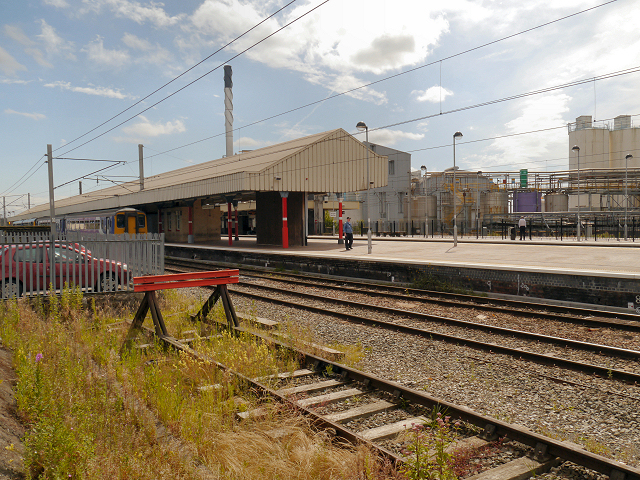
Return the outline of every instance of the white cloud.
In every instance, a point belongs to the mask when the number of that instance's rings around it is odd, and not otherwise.
[[[486,153],[476,158],[478,164],[484,168],[495,165],[516,164],[524,164],[532,159],[548,156],[553,151],[557,151],[566,148],[566,130],[563,129],[496,139],[485,149]],[[521,133],[541,129],[546,129],[552,126],[566,125],[569,121],[564,116],[569,110],[570,97],[562,93],[538,96],[526,100],[520,103],[518,116],[505,124],[506,130],[503,134]]]
[[[65,8],[69,7],[69,4],[64,0],[43,0],[43,4],[53,6],[59,8]]]
[[[21,84],[25,85],[31,82],[31,81],[20,80],[16,79],[8,79],[4,78],[6,79],[0,79],[0,83],[5,84]]]
[[[135,35],[129,33],[125,33],[122,39],[123,43],[133,50],[138,50],[143,52],[143,56],[136,61],[150,63],[159,65],[163,65],[174,58],[169,51],[161,47],[157,44],[153,44],[147,40],[139,38]]]
[[[136,99],[136,96],[121,93],[119,89],[115,89],[103,87],[98,87],[91,85],[88,87],[73,87],[70,82],[57,81],[52,83],[48,83],[43,86],[53,88],[61,88],[62,90],[66,90],[74,92],[119,99]]]
[[[41,120],[46,118],[47,117],[43,114],[37,113],[30,113],[20,112],[10,109],[6,109],[5,108],[4,113],[9,114],[14,114],[19,115],[35,120]]]
[[[27,69],[24,65],[20,64],[16,59],[0,46],[0,70],[3,74],[13,76],[19,71],[26,71]]]
[[[443,102],[447,96],[452,96],[453,92],[445,88],[441,88],[438,86],[433,86],[423,91],[421,90],[415,90],[410,93],[417,95],[417,100],[421,102],[439,103],[442,99]]]
[[[82,0],[85,7],[81,13],[88,11],[100,12],[103,7],[109,9],[118,17],[129,19],[139,24],[150,23],[158,27],[166,27],[174,25],[180,22],[187,15],[183,14],[172,16],[168,15],[163,8],[163,3],[151,1],[145,4],[138,2],[126,0]]]
[[[108,68],[112,67],[115,68],[121,68],[130,61],[130,56],[127,51],[119,50],[110,50],[105,48],[103,42],[103,38],[98,35],[95,40],[87,45],[82,51],[87,53],[87,57],[99,65]]]
[[[271,145],[271,142],[266,142],[259,140],[254,139],[250,137],[241,137],[237,140],[233,142],[236,151],[245,150],[250,150],[260,148],[266,146]]]
[[[376,130],[369,132],[369,140],[373,143],[389,146],[396,144],[399,140],[420,140],[424,138],[425,134],[419,134],[388,129],[383,129],[381,130]]]
[[[138,123],[122,128],[122,132],[128,137],[114,137],[114,140],[119,142],[138,143],[142,143],[145,138],[154,137],[162,135],[168,135],[185,132],[186,128],[182,120],[177,120],[170,122],[163,123],[159,122],[154,123],[150,121],[145,117],[141,115],[138,117],[141,119]]]
[[[395,0],[393,8],[384,0],[372,0],[363,8],[361,2],[329,2],[245,54],[249,58],[276,68],[283,68],[303,73],[309,82],[341,92],[367,83],[356,77],[358,73],[381,74],[423,62],[440,38],[449,28],[440,8],[428,2],[416,2],[412,0]],[[258,2],[242,2],[238,0],[206,0],[191,17],[193,26],[203,39],[212,38],[218,42],[226,42],[258,23],[267,13],[264,5]],[[231,48],[236,51],[242,50],[318,5],[320,0],[309,0],[279,17],[271,19],[234,44]],[[349,94],[353,97],[381,104],[386,102],[386,94],[369,87]]]
[[[35,43],[26,36],[20,27],[12,25],[4,25],[4,33],[11,38],[19,43],[24,46],[29,46]]]
[[[47,52],[51,54],[57,54],[64,53],[66,57],[72,60],[76,60],[74,53],[73,55],[74,46],[72,42],[67,42],[58,35],[53,27],[47,24],[45,20],[41,18],[41,34],[36,36],[41,39]]]
[[[36,48],[25,48],[24,51],[29,55],[41,66],[49,68],[53,68],[53,65],[44,58],[44,54],[40,49]]]

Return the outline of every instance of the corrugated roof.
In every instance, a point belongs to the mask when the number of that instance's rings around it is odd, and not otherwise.
[[[140,191],[138,181],[124,183],[96,191],[55,201],[56,215],[95,210],[217,196],[221,198],[226,194],[261,191],[343,192],[366,190],[367,148],[343,129],[336,129],[247,152],[202,163],[144,178],[144,190]],[[387,158],[368,151],[371,188],[386,186],[388,178]],[[18,219],[46,216],[49,211],[49,204],[42,204],[13,218]]]

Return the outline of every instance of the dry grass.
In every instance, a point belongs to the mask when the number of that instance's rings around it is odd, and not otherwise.
[[[114,302],[104,307],[79,308],[81,297],[79,292],[67,292],[63,298],[46,309],[39,303],[10,302],[0,305],[0,335],[5,345],[14,351],[18,380],[16,394],[20,414],[29,427],[25,441],[27,478],[154,479],[340,479],[388,478],[396,476],[366,449],[339,446],[323,432],[314,431],[304,417],[259,399],[231,375],[221,371],[204,361],[166,351],[157,345],[145,352],[134,350],[122,358],[117,354],[127,330],[106,328],[134,315],[131,309],[122,309]],[[279,359],[271,348],[248,337],[238,337],[223,332],[217,339],[197,347],[202,352],[251,378],[297,367],[292,359]],[[162,303],[169,331],[176,337],[195,326],[187,321],[187,313],[193,313],[201,303],[169,291]],[[237,397],[242,397],[249,407],[260,405],[268,412],[262,418],[239,422],[236,418]],[[201,336],[211,334],[202,324],[195,327]],[[217,384],[222,386],[202,392],[199,387]]]

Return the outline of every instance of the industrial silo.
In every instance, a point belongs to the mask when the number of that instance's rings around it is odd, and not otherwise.
[[[513,212],[541,212],[541,192],[535,191],[513,191]]]
[[[428,195],[426,198],[427,217],[429,221],[438,219],[437,218],[437,197],[434,195]]]
[[[569,198],[567,194],[561,193],[550,193],[545,196],[545,212],[568,212],[568,204]]]
[[[481,196],[481,211],[483,215],[498,214],[508,214],[508,197],[506,191],[493,191]]]

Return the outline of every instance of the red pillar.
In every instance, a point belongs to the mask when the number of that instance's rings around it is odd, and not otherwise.
[[[160,209],[158,209],[158,227],[159,233],[163,233],[163,217],[162,210]]]
[[[239,239],[239,231],[238,212],[238,202],[236,201],[234,202],[235,216],[235,240],[238,241]]]
[[[188,243],[194,243],[193,228],[193,206],[189,206],[188,209]]]
[[[229,246],[232,246],[233,241],[232,232],[232,224],[233,220],[232,215],[232,204],[230,201],[226,204],[228,205],[228,210],[227,214],[228,220],[228,242]]]
[[[283,248],[289,248],[288,235],[288,230],[287,207],[287,202],[288,192],[280,192],[282,199],[282,244]]]
[[[343,198],[344,197],[340,196],[338,197],[339,203],[339,244],[343,244]]]

